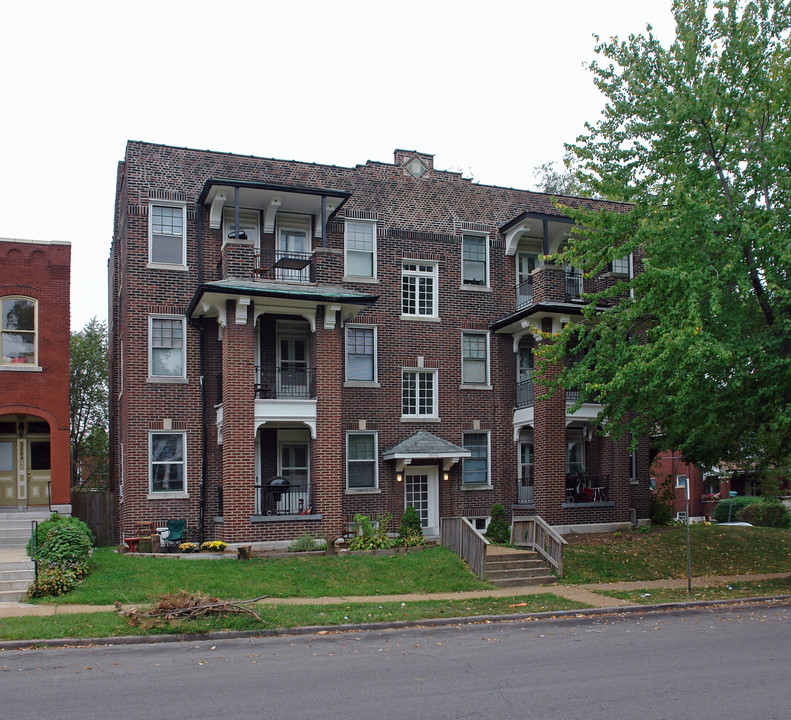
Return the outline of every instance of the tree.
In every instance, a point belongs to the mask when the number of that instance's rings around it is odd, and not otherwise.
[[[576,160],[571,154],[567,153],[564,159],[562,168],[558,168],[557,163],[553,161],[547,162],[535,167],[532,173],[537,182],[537,189],[542,192],[554,195],[576,196],[577,197],[590,195],[589,191],[580,180],[577,175],[577,165]]]
[[[108,348],[106,323],[98,321],[94,316],[81,331],[70,334],[70,426],[72,453],[72,485],[90,483],[103,485],[106,480],[109,448],[107,431],[108,421]]]
[[[566,209],[579,223],[579,234],[556,259],[596,273],[613,260],[632,255],[637,273],[608,290],[588,296],[584,322],[568,324],[543,356],[546,363],[574,354],[578,361],[562,373],[559,385],[581,388],[584,396],[602,403],[600,419],[614,436],[630,431],[634,437],[661,431],[663,446],[677,448],[692,461],[709,467],[722,460],[749,465],[758,471],[790,464],[791,444],[791,146],[788,119],[791,114],[790,5],[784,0],[737,1],[677,0],[672,4],[677,26],[674,43],[665,49],[647,28],[646,34],[597,43],[596,52],[604,59],[589,66],[607,102],[602,118],[567,147],[579,161],[582,179],[595,195],[627,201],[621,212]]]

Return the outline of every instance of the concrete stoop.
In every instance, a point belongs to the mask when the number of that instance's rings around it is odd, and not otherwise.
[[[500,551],[496,554],[487,555],[485,569],[485,579],[494,585],[500,587],[508,587],[551,584],[557,580],[544,562],[539,557],[537,552],[515,550],[507,552]]]
[[[25,548],[31,536],[31,521],[42,522],[50,517],[49,511],[32,511],[10,512],[0,512],[0,602],[15,602],[23,599],[28,588],[33,583],[35,576],[34,563],[27,558]]]

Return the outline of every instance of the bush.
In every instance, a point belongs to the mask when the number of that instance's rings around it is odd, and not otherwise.
[[[26,595],[27,599],[51,596],[58,596],[70,591],[76,584],[79,578],[77,573],[70,568],[47,562],[43,562],[39,566],[37,580],[28,588]]]
[[[91,546],[94,544],[95,540],[93,533],[87,524],[75,517],[66,516],[53,512],[49,519],[38,524],[36,534],[36,540],[39,551],[45,543],[49,532],[55,527],[65,523],[78,528],[85,534]],[[28,541],[26,548],[27,554],[31,554],[30,542]]]
[[[356,514],[354,518],[355,528],[356,533],[349,543],[350,550],[364,550],[385,549],[392,548],[395,544],[388,535],[387,531],[391,518],[390,514],[380,519],[378,527],[374,528],[373,524],[368,516]]]
[[[408,505],[402,517],[399,532],[399,537],[403,539],[409,538],[418,535],[422,537],[423,533],[421,520],[414,506]]]
[[[288,552],[310,552],[322,550],[325,546],[324,541],[318,541],[308,534],[304,534],[292,542],[288,547]]]
[[[38,553],[38,559],[55,566],[72,569],[81,577],[87,573],[90,567],[91,545],[85,534],[81,529],[70,523],[57,523],[50,531]]]
[[[497,544],[507,544],[510,540],[511,529],[507,520],[505,508],[501,504],[497,503],[492,506],[490,513],[491,517],[485,536],[491,542]]]
[[[738,512],[747,506],[761,501],[759,497],[740,496],[723,500],[717,505],[711,519],[717,522],[728,522],[730,516],[730,521],[736,521],[736,516]]]
[[[791,514],[787,508],[779,501],[763,500],[762,501],[748,504],[736,513],[735,520],[742,522],[747,522],[753,525],[766,527],[779,528],[788,528],[791,524]]]
[[[673,504],[675,495],[669,475],[658,487],[651,491],[649,501],[649,511],[652,524],[665,526],[670,525],[673,520]]]

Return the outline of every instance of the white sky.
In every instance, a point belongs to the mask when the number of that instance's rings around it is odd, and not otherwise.
[[[0,237],[69,241],[72,245],[72,329],[81,329],[91,317],[107,318],[107,260],[111,241],[116,169],[128,139],[261,156],[349,166],[371,160],[392,162],[395,147],[434,153],[436,168],[460,170],[480,183],[533,188],[533,167],[563,157],[563,143],[573,141],[586,121],[595,121],[604,103],[583,63],[594,59],[594,32],[604,38],[643,32],[648,21],[666,46],[673,38],[671,0],[444,1],[311,0],[286,2],[230,0],[102,2],[48,0],[4,4],[0,62],[3,69],[0,144]]]

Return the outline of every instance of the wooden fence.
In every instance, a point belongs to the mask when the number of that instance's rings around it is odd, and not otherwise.
[[[513,545],[525,546],[537,552],[549,562],[559,576],[563,576],[563,547],[568,543],[541,518],[537,516],[530,517],[513,518],[511,528],[511,541]]]
[[[88,525],[95,534],[97,546],[111,546],[117,543],[115,515],[115,494],[111,492],[72,492],[72,515],[77,517]]]
[[[441,518],[441,544],[457,553],[469,564],[471,568],[481,579],[485,579],[486,550],[489,543],[472,525],[466,518],[462,517]]]

